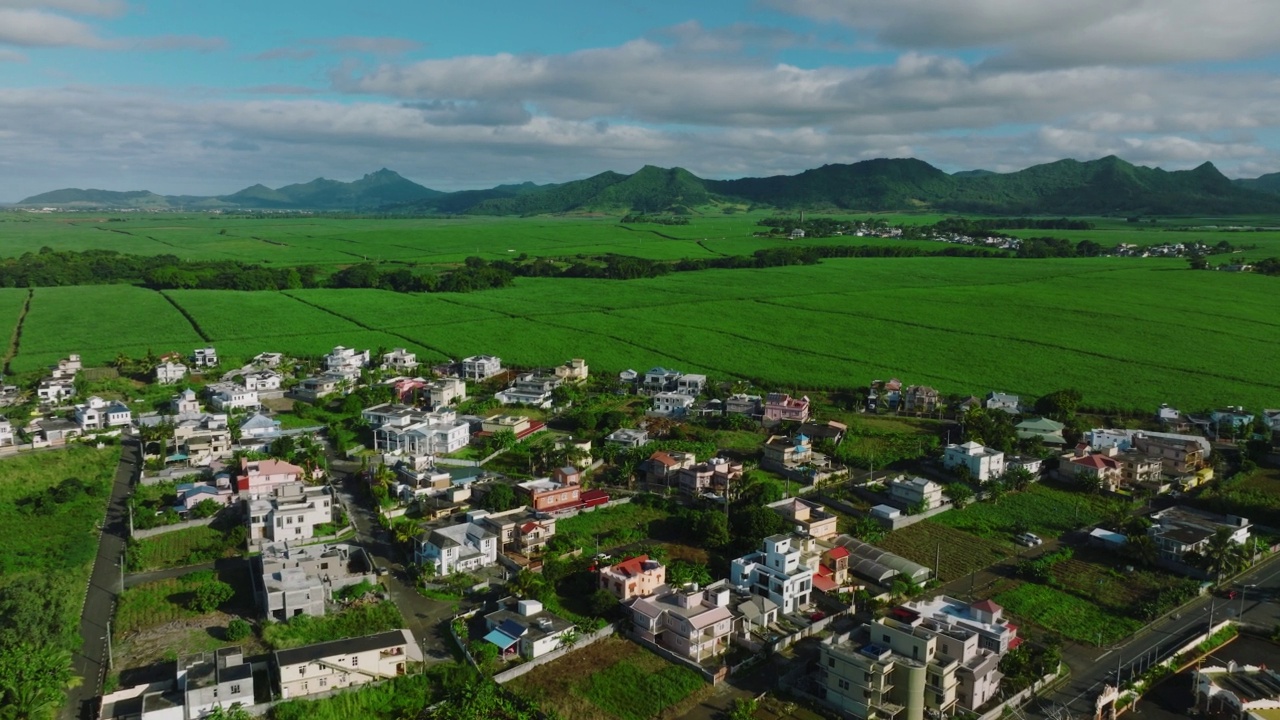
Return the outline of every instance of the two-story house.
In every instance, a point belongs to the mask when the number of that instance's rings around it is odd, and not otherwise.
[[[934,387],[914,385],[906,388],[902,393],[902,407],[905,412],[930,414],[937,410],[941,402],[939,393]]]
[[[431,566],[436,576],[445,576],[459,572],[466,572],[498,564],[498,536],[482,522],[485,513],[481,510],[468,513],[466,522],[425,531],[415,540],[415,561],[422,566]]]
[[[452,404],[459,401],[467,400],[466,384],[461,378],[453,377],[446,377],[431,382],[423,389],[424,395],[429,402],[430,406],[434,408]]]
[[[822,541],[829,540],[837,535],[838,516],[826,510],[822,505],[799,498],[788,498],[767,505],[768,507],[791,523],[796,534],[809,536]]]
[[[790,535],[774,535],[764,539],[760,551],[732,560],[729,581],[734,587],[768,598],[779,605],[783,613],[791,613],[807,608],[811,601],[811,592],[813,588],[813,577],[820,560],[814,541],[810,538],[802,538]]]
[[[279,372],[271,369],[263,369],[242,374],[242,381],[245,388],[256,392],[276,391],[282,387],[283,377]]]
[[[337,509],[329,486],[308,486],[299,482],[292,482],[277,485],[246,499],[250,546],[256,546],[266,541],[306,542],[315,536],[317,526],[333,522]]]
[[[525,554],[540,551],[555,534],[556,524],[555,518],[534,512],[523,506],[506,511],[485,513],[475,513],[481,522],[493,531],[498,538],[498,551]]]
[[[314,403],[319,400],[339,392],[350,386],[351,381],[341,375],[329,373],[325,373],[303,379],[293,390],[293,394],[300,399]]]
[[[126,427],[131,425],[133,420],[132,413],[129,408],[119,401],[107,401],[97,396],[92,396],[84,403],[75,405],[75,418],[82,431],[97,430],[115,427]]]
[[[696,456],[692,453],[676,451],[656,451],[641,466],[641,470],[644,474],[646,482],[674,487],[681,470],[696,465]]]
[[[564,380],[558,376],[535,373],[525,373],[518,376],[515,382],[509,387],[495,394],[495,398],[501,405],[527,405],[545,409],[551,407],[553,403],[552,398],[553,391],[563,384]]]
[[[1123,475],[1121,462],[1115,457],[1120,453],[1114,446],[1096,453],[1087,444],[1081,443],[1074,451],[1063,456],[1062,470],[1071,477],[1090,486],[1096,486],[1113,493],[1119,486]]]
[[[263,545],[259,558],[261,563],[261,583],[254,588],[258,604],[265,617],[282,622],[299,615],[322,616],[326,614],[326,602],[332,599],[335,593],[349,586],[377,582],[371,559],[360,546],[351,544],[295,545],[285,542],[268,542]]]
[[[781,435],[769,437],[762,447],[762,455],[761,466],[766,469],[791,470],[813,461],[813,452],[810,439],[805,434],[798,434],[793,440]]]
[[[254,680],[250,664],[245,662],[241,647],[233,646],[214,651],[182,656],[177,661],[177,689],[184,700],[172,717],[193,720],[204,717],[215,708],[229,708],[237,703],[246,707],[254,705]]]
[[[1005,473],[1005,455],[1000,451],[971,441],[961,444],[948,444],[944,450],[943,465],[949,469],[955,469],[962,466],[967,467],[973,480],[984,483]]]
[[[677,478],[681,492],[696,496],[707,492],[726,493],[731,486],[741,480],[743,473],[743,463],[717,457],[678,470]]]
[[[395,348],[390,352],[383,354],[381,368],[402,373],[413,373],[418,368],[419,363],[416,357],[416,353],[409,351],[405,348]]]
[[[922,477],[898,477],[890,480],[888,490],[891,498],[909,507],[919,507],[926,511],[936,509],[944,504],[942,486],[935,482]]]
[[[211,406],[218,410],[227,411],[235,409],[258,409],[261,405],[258,392],[234,383],[226,382],[209,385],[206,389]]]
[[[724,400],[723,408],[724,414],[740,414],[755,418],[762,417],[764,401],[762,396],[743,393],[735,393]]]
[[[517,495],[536,512],[549,513],[581,506],[581,473],[576,467],[564,467],[555,469],[551,478],[544,478],[517,484],[515,488]]]
[[[465,358],[461,362],[461,374],[464,379],[476,382],[481,382],[502,373],[502,363],[500,357],[488,355],[478,355]]]
[[[586,381],[589,375],[589,369],[585,359],[579,358],[574,358],[555,368],[554,372],[556,376],[567,382],[576,383],[580,383]]]
[[[626,602],[638,597],[647,597],[666,584],[666,567],[656,559],[651,559],[647,554],[631,558],[600,570],[598,577],[599,588],[609,592],[621,601]]]
[[[1189,553],[1203,554],[1213,536],[1222,529],[1229,531],[1231,542],[1243,546],[1249,541],[1251,524],[1247,518],[1233,515],[1221,515],[1184,506],[1174,506],[1151,514],[1150,518],[1153,524],[1147,529],[1147,533],[1155,542],[1159,559],[1163,564],[1192,565],[1185,557]]]
[[[862,626],[851,632],[832,635],[820,643],[816,683],[819,698],[848,716],[863,719],[896,716],[908,720],[924,720],[926,715],[946,717],[952,715],[957,701],[957,660],[939,653],[939,638],[936,632],[888,617]]]
[[[731,589],[721,581],[705,588],[694,587],[678,590],[667,587],[657,589],[651,596],[633,599],[629,607],[633,625],[633,636],[640,641],[654,644],[700,663],[722,655],[727,650],[734,623],[734,616],[730,609]]]
[[[193,367],[204,369],[203,368],[215,367],[218,363],[218,357],[216,349],[212,347],[206,347],[204,348],[198,348],[194,350],[191,358]]]
[[[285,699],[301,697],[406,675],[409,662],[421,662],[423,658],[420,647],[411,632],[405,628],[372,635],[333,641],[274,652],[275,665],[279,673],[281,697]]]
[[[654,394],[651,400],[652,404],[649,411],[651,415],[670,417],[682,417],[688,414],[695,401],[695,397],[675,392],[660,392]]]
[[[798,399],[784,393],[769,393],[766,397],[763,405],[762,418],[767,423],[787,421],[802,423],[807,421],[810,416],[810,399],[806,396]]]
[[[1020,414],[1020,396],[992,391],[985,398],[984,405],[986,409],[1000,410],[1013,415]]]
[[[279,486],[301,482],[305,473],[304,468],[284,461],[275,459],[253,460],[242,457],[239,460],[238,472],[234,473],[234,484],[237,492],[255,495],[269,493]]]
[[[323,358],[325,373],[342,377],[353,382],[359,379],[362,371],[370,365],[370,350],[359,351],[342,346],[337,346]]]
[[[175,384],[181,382],[185,377],[188,372],[188,368],[185,364],[171,361],[158,364],[155,371],[156,382],[162,385]]]
[[[648,432],[638,429],[622,428],[611,433],[604,439],[608,443],[631,448],[643,446],[649,442]]]
[[[14,429],[11,422],[6,416],[0,415],[0,447],[11,446],[16,445]]]

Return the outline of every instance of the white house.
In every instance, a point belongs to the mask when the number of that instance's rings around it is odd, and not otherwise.
[[[1011,414],[1018,414],[1020,411],[1020,396],[991,391],[987,396],[983,405],[988,409],[996,409],[1004,411]]]
[[[333,641],[284,650],[275,651],[275,664],[279,671],[281,695],[285,699],[332,691],[405,675],[409,662],[421,662],[423,657],[420,647],[411,632],[405,628],[373,635]]]
[[[652,396],[653,405],[650,411],[654,415],[669,416],[685,416],[695,401],[695,396],[674,392],[660,392]]]
[[[574,624],[544,609],[541,601],[525,599],[517,601],[513,608],[507,607],[485,615],[486,626],[489,631],[484,639],[497,646],[502,653],[515,652],[526,659],[531,660],[559,649],[564,645],[563,639],[575,632]]]
[[[181,382],[188,372],[188,367],[181,363],[169,361],[159,364],[156,368],[156,382],[161,385],[174,384]]]
[[[459,572],[466,572],[497,564],[498,538],[480,519],[488,514],[484,511],[474,511],[467,514],[468,520],[460,524],[423,532],[416,540],[415,559],[419,564],[433,566],[437,576],[445,576]]]
[[[281,423],[260,413],[255,413],[240,423],[240,435],[243,440],[258,440],[273,439],[279,436]]]
[[[58,403],[71,398],[76,394],[73,377],[52,378],[52,377],[41,380],[37,388],[37,396],[41,404],[49,405]]]
[[[316,526],[333,521],[335,514],[334,503],[329,486],[308,486],[300,482],[278,484],[266,492],[247,498],[249,541],[252,546],[265,541],[285,541],[302,544],[314,538]]]
[[[409,406],[386,403],[362,410],[362,417],[373,430],[374,450],[386,453],[401,453],[414,456],[455,453],[470,443],[470,424],[459,420],[452,409],[442,408],[433,412],[425,412]]]
[[[170,401],[171,412],[178,417],[193,417],[201,414],[201,408],[196,394],[192,389],[188,388],[181,393],[173,397]]]
[[[942,490],[942,486],[937,483],[922,477],[914,477],[910,478],[900,477],[889,481],[889,493],[892,498],[911,506],[922,505],[925,511],[941,507],[944,502]]]
[[[260,391],[271,391],[280,389],[283,381],[283,377],[280,373],[270,369],[266,369],[259,371],[247,373],[242,376],[244,386],[247,390]]]
[[[210,347],[205,348],[198,348],[193,351],[192,359],[194,367],[201,368],[216,366],[218,363],[216,348]]]
[[[400,372],[411,373],[420,365],[416,357],[416,353],[409,351],[405,348],[396,348],[382,356],[382,368]]]
[[[132,425],[132,414],[128,407],[117,401],[109,402],[97,396],[88,398],[87,403],[75,405],[75,418],[80,427],[84,431],[126,426]]]
[[[257,390],[251,390],[236,384],[228,382],[211,385],[205,388],[209,395],[210,404],[216,409],[225,411],[235,409],[256,409],[261,406]]]
[[[0,415],[0,447],[9,446],[16,444],[13,427],[11,422],[6,416]]]
[[[429,383],[424,389],[432,407],[436,407],[452,404],[456,401],[465,401],[467,397],[466,386],[462,379],[455,377],[445,377]]]
[[[610,433],[605,439],[606,442],[625,447],[639,447],[648,443],[649,439],[646,431],[638,429],[623,428]]]
[[[810,603],[814,572],[820,559],[812,539],[804,539],[788,535],[773,535],[762,540],[762,550],[734,560],[731,564],[729,583],[735,587],[769,599],[778,604],[783,613],[792,613],[807,607]]]
[[[963,444],[951,444],[945,447],[943,463],[946,468],[953,469],[962,466],[968,467],[972,478],[977,481],[985,483],[991,479],[1002,475],[1005,471],[1004,453],[971,441]]]
[[[564,383],[563,379],[557,376],[534,373],[526,373],[519,376],[513,385],[495,394],[495,398],[503,405],[523,404],[545,409],[551,407],[553,391]]]
[[[251,362],[255,365],[266,368],[275,368],[279,367],[283,360],[283,354],[276,352],[264,352],[255,355]]]
[[[462,375],[465,379],[475,381],[483,381],[502,372],[501,358],[488,355],[478,355],[465,358],[461,363]]]
[[[350,380],[357,380],[360,376],[361,371],[369,364],[370,350],[359,352],[354,349],[341,346],[337,346],[329,354],[324,357],[325,371],[330,374],[340,376]]]

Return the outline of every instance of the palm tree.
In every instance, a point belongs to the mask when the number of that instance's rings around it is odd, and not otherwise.
[[[1158,555],[1157,547],[1151,537],[1144,534],[1128,538],[1125,548],[1129,557],[1143,565],[1148,567],[1154,565]]]
[[[1220,582],[1224,575],[1242,566],[1247,560],[1242,546],[1233,540],[1233,529],[1224,527],[1217,530],[1214,535],[1210,537],[1204,551],[1205,562],[1213,574],[1215,582]]]
[[[536,597],[546,588],[546,580],[541,574],[526,570],[521,570],[518,575],[507,583],[507,590],[515,595],[524,598]]]

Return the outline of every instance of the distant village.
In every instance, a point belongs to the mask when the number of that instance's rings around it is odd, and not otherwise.
[[[229,514],[242,524],[260,616],[266,622],[327,615],[345,589],[397,582],[429,591],[463,575],[478,588],[502,588],[494,601],[455,616],[453,632],[491,646],[503,668],[553,660],[612,630],[603,621],[588,627],[516,588],[553,556],[558,525],[654,497],[726,515],[749,476],[762,472],[784,489],[761,503],[785,529],[760,538],[752,551],[730,560],[727,575],[676,580],[664,559],[633,549],[598,548],[588,552],[596,590],[614,598],[624,636],[719,683],[737,668],[728,659],[736,647],[750,657],[815,637],[818,660],[795,687],[804,696],[851,717],[947,717],[988,712],[1010,695],[1001,662],[1025,640],[1000,604],[923,591],[937,585],[936,568],[877,548],[874,537],[1043,478],[1093,495],[1174,500],[1146,513],[1137,535],[1101,525],[1086,529],[1091,545],[1121,555],[1134,543],[1150,548],[1154,563],[1177,574],[1212,581],[1215,571],[1202,560],[1218,535],[1257,555],[1250,518],[1217,514],[1175,501],[1216,478],[1223,443],[1280,441],[1280,410],[1229,406],[1192,413],[1161,405],[1139,428],[1075,427],[1042,411],[1046,405],[998,391],[957,398],[894,378],[869,382],[848,411],[855,415],[950,420],[956,435],[914,460],[886,468],[850,466],[837,452],[851,425],[825,417],[811,396],[760,391],[662,367],[596,378],[583,358],[544,369],[510,369],[495,355],[478,355],[431,367],[403,347],[379,353],[339,346],[316,361],[266,351],[230,368],[213,346],[157,358],[145,382],[173,390],[164,410],[105,393],[85,395],[87,369],[78,355],[68,355],[32,386],[0,388],[0,404],[31,409],[22,423],[0,416],[0,453],[55,451],[71,443],[103,444],[134,437],[146,453],[139,484],[173,483],[176,502],[129,521],[136,537],[151,537]],[[100,718],[196,718],[219,706],[307,696],[404,675],[408,663],[429,662],[428,640],[406,628],[274,652],[269,676],[255,672],[237,647],[180,656],[172,679],[109,692],[101,701]],[[701,453],[679,428],[696,422],[760,433],[757,447]],[[587,437],[558,429],[560,417],[602,399],[639,408],[615,426],[597,425]],[[391,578],[364,545],[394,533],[402,536],[411,579]],[[1012,429],[1004,448],[966,437],[981,418]],[[1008,528],[1009,540],[1032,550],[1047,540],[1025,529]],[[360,429],[353,443],[331,438],[336,414]],[[527,468],[518,470],[498,458],[535,443]],[[366,492],[350,496],[336,483],[350,473]],[[951,237],[938,241],[989,245],[1017,240]],[[377,518],[369,529],[352,519],[361,512]],[[860,538],[851,528],[869,525],[877,532]],[[470,662],[476,643],[458,639]],[[355,408],[359,397],[382,400]],[[324,417],[297,410],[323,407]]]

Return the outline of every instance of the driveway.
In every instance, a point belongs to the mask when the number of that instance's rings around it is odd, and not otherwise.
[[[345,507],[356,529],[356,539],[366,550],[376,565],[390,571],[382,579],[392,599],[405,619],[406,625],[420,642],[427,662],[451,661],[454,657],[452,641],[448,634],[447,623],[456,612],[457,603],[434,600],[421,595],[411,582],[406,563],[400,553],[378,529],[377,515],[368,500],[358,493],[358,464],[335,460],[331,456],[330,465],[334,488]]]
[[[113,616],[117,594],[122,590],[122,567],[128,528],[126,501],[139,474],[140,453],[136,441],[128,437],[124,442],[99,542],[98,552],[85,598],[80,627],[82,648],[72,656],[73,673],[84,679],[82,683],[68,691],[68,700],[59,716],[65,720],[80,718],[88,720],[97,716],[96,700],[108,669],[108,625]]]

